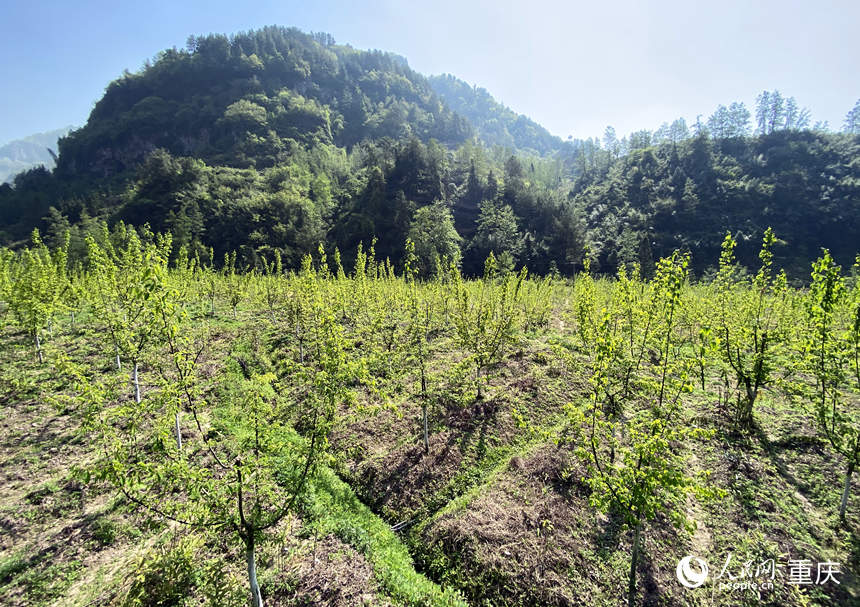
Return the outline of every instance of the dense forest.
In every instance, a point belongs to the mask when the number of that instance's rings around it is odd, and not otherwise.
[[[828,247],[840,263],[850,264],[860,237],[860,109],[849,112],[843,133],[829,132],[825,124],[810,125],[810,112],[776,91],[761,94],[754,116],[740,103],[720,107],[708,120],[689,127],[681,120],[619,139],[610,127],[602,140],[562,140],[492,99],[489,93],[446,75],[428,79],[412,70],[401,56],[336,44],[331,36],[272,27],[235,35],[190,37],[186,49],[162,51],[138,73],[127,73],[109,85],[84,126],[60,140],[57,168],[28,170],[0,188],[0,243],[19,244],[38,226],[53,245],[72,228],[72,255],[85,255],[84,239],[102,219],[172,232],[177,248],[185,244],[205,259],[218,261],[230,250],[240,251],[240,263],[253,266],[278,251],[291,268],[321,243],[346,253],[377,238],[377,253],[400,265],[407,235],[417,244],[423,271],[432,271],[436,257],[457,258],[467,274],[479,273],[490,250],[509,267],[525,265],[535,272],[573,274],[589,255],[596,271],[612,273],[622,264],[647,263],[676,249],[693,251],[693,273],[707,275],[726,230],[739,235],[738,262],[751,267],[756,261],[754,245],[771,225],[781,242],[774,252],[792,278],[801,278],[821,247]]]

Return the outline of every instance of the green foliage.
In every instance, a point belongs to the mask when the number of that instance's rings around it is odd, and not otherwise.
[[[860,419],[857,404],[860,393],[860,384],[849,381],[852,355],[856,366],[858,322],[858,305],[856,295],[847,292],[839,269],[828,251],[824,250],[822,256],[813,264],[812,277],[807,303],[808,335],[804,345],[809,371],[815,378],[817,386],[813,397],[815,418],[820,432],[827,439],[834,451],[845,459],[847,467],[844,493],[839,515],[844,520],[852,473],[860,460]],[[837,323],[837,314],[846,316],[847,323]],[[839,327],[847,325],[847,330]]]
[[[339,250],[317,243],[314,255],[303,255],[298,272],[286,270],[280,249],[259,257],[259,266],[242,266],[240,252],[228,252],[222,268],[213,267],[214,252],[173,247],[171,238],[119,224],[89,238],[88,263],[63,274],[66,285],[52,305],[56,336],[48,355],[55,369],[24,374],[4,359],[0,389],[36,395],[45,376],[59,377],[63,415],[83,423],[81,441],[93,446],[96,457],[83,476],[115,488],[127,507],[198,537],[144,557],[129,593],[128,604],[177,604],[203,599],[212,604],[239,604],[247,598],[235,580],[239,564],[207,559],[200,542],[214,542],[233,559],[244,550],[253,592],[259,562],[264,593],[271,590],[271,545],[288,513],[301,515],[303,534],[333,533],[367,557],[380,588],[403,604],[459,604],[460,597],[416,574],[406,550],[388,526],[370,512],[333,472],[352,473],[341,455],[377,446],[350,443],[356,414],[386,412],[368,423],[389,423],[418,400],[425,432],[422,465],[434,463],[429,420],[440,407],[461,404],[489,420],[497,403],[510,404],[514,438],[494,436],[491,420],[477,444],[461,441],[462,464],[416,507],[431,514],[411,540],[424,541],[424,530],[471,504],[490,480],[517,469],[511,455],[558,440],[558,457],[578,456],[559,483],[568,493],[556,503],[606,512],[610,525],[633,532],[629,596],[635,596],[638,561],[647,535],[666,520],[690,530],[690,506],[723,493],[708,482],[717,449],[734,453],[759,448],[696,426],[714,423],[716,384],[732,378],[732,393],[768,386],[768,407],[777,406],[778,391],[789,388],[808,404],[823,446],[845,465],[844,509],[857,460],[858,344],[860,340],[860,285],[844,277],[828,251],[814,264],[809,291],[791,288],[774,268],[775,236],[767,229],[756,275],[746,277],[734,261],[735,238],[728,235],[714,282],[690,284],[690,255],[677,252],[649,268],[620,264],[615,280],[594,277],[588,252],[574,283],[513,272],[500,255],[487,255],[482,279],[467,280],[450,260],[440,260],[433,278],[421,281],[416,243],[406,239],[400,276],[391,260],[378,258],[375,239],[357,249],[348,275]],[[63,253],[38,242],[20,254],[0,253],[0,302],[18,297],[23,310],[43,300],[40,290],[14,290],[26,268],[67,267]],[[471,546],[451,548],[437,544],[418,550],[429,570],[480,598],[502,596],[478,589],[481,583],[511,583],[491,567],[478,581],[467,577]],[[62,594],[80,567],[34,569],[20,556],[0,564],[0,572],[44,598]],[[796,515],[803,507],[792,484],[783,502],[763,503],[755,478],[739,469],[733,478],[715,474],[756,517]],[[128,398],[126,378],[91,363],[101,350],[115,347],[147,370],[146,389],[140,398]],[[538,395],[497,393],[489,402],[474,402],[473,385],[482,398],[494,368],[504,377],[526,365],[540,382]],[[128,533],[112,516],[94,519],[90,545],[121,546]],[[559,529],[542,514],[534,528],[537,553],[548,556]],[[73,347],[56,310],[81,310],[74,336],[88,347]],[[52,480],[27,495],[28,505],[63,493]],[[410,454],[418,440],[410,423],[393,448]],[[821,483],[808,490],[809,500],[826,498],[831,486]],[[775,478],[782,464],[773,463],[766,476]],[[518,168],[509,161],[508,178],[517,178]],[[229,305],[236,321],[219,312]]]
[[[440,273],[446,265],[452,263],[459,266],[461,257],[460,246],[461,238],[455,229],[452,215],[450,210],[443,202],[436,202],[430,205],[417,209],[412,220],[409,231],[408,237],[414,244],[419,274],[424,277]]]
[[[13,553],[3,558],[0,562],[0,585],[8,583],[17,575],[26,569],[28,565],[28,559],[21,553]]]
[[[94,292],[90,294],[96,315],[104,325],[104,329],[111,338],[117,369],[121,371],[121,360],[131,361],[136,403],[140,401],[138,367],[146,356],[147,348],[158,329],[159,318],[156,299],[159,291],[165,288],[167,262],[172,242],[170,237],[160,237],[155,241],[144,243],[134,229],[119,223],[114,235],[108,234],[107,227],[103,226],[103,246],[90,236],[87,241],[91,269],[90,275]]]
[[[679,528],[686,525],[686,496],[691,493],[704,498],[714,493],[705,487],[702,477],[691,474],[686,457],[677,451],[676,445],[704,438],[709,433],[690,425],[682,399],[693,389],[689,381],[690,361],[682,353],[676,327],[681,311],[683,289],[687,278],[689,259],[676,253],[670,258],[661,259],[657,265],[652,297],[655,346],[659,348],[659,359],[653,376],[643,377],[638,390],[648,404],[643,407],[622,412],[610,406],[612,374],[622,343],[614,329],[613,312],[603,309],[594,332],[592,346],[594,355],[590,374],[591,396],[586,408],[570,407],[570,423],[577,441],[576,452],[585,465],[588,473],[582,480],[591,488],[591,502],[596,508],[618,515],[624,526],[634,530],[634,535],[627,604],[634,605],[636,572],[640,546],[640,535],[644,522],[655,518],[658,513],[666,514]],[[631,299],[624,293],[630,286],[622,276],[620,301],[630,319]]]
[[[491,253],[500,256],[506,253],[516,262],[523,251],[524,245],[522,236],[517,225],[517,220],[512,208],[508,205],[498,204],[492,201],[488,201],[481,204],[476,233],[470,245],[478,257],[485,257]]]
[[[857,215],[849,210],[857,196],[857,140],[840,135],[802,131],[784,130],[760,137],[736,137],[734,127],[726,126],[728,138],[712,140],[704,134],[675,143],[664,143],[622,154],[614,160],[608,150],[594,150],[593,160],[576,178],[571,195],[572,203],[583,212],[599,270],[609,273],[632,256],[646,269],[646,262],[635,248],[642,242],[656,259],[676,249],[696,251],[691,269],[698,275],[704,274],[718,256],[724,235],[729,231],[738,238],[737,259],[745,268],[758,268],[757,245],[767,225],[789,245],[774,253],[790,278],[805,281],[808,267],[821,246],[829,248],[836,259],[846,263],[856,255]]]
[[[760,253],[761,267],[749,285],[736,275],[734,260],[735,241],[730,234],[726,234],[720,259],[719,271],[715,281],[719,299],[718,326],[719,351],[735,380],[738,393],[732,417],[734,422],[741,428],[750,428],[753,423],[753,409],[760,390],[771,382],[775,361],[775,354],[784,338],[780,330],[780,316],[783,312],[786,294],[786,278],[784,272],[775,278],[772,275],[772,248],[776,240],[772,230],[768,229],[765,233]]]
[[[149,263],[147,255],[138,271],[143,272],[142,288],[132,288],[127,295],[132,305],[151,312],[149,327],[172,366],[161,371],[157,387],[144,399],[136,398],[134,402],[116,398],[117,381],[90,378],[81,366],[60,355],[56,366],[73,381],[85,420],[85,430],[98,441],[103,455],[95,470],[98,477],[110,482],[132,503],[158,517],[195,527],[231,530],[246,544],[252,593],[259,597],[253,565],[256,542],[292,509],[324,453],[336,408],[350,399],[351,368],[344,356],[342,330],[319,292],[312,291],[310,304],[317,310],[314,334],[316,356],[312,363],[291,370],[309,389],[298,408],[279,396],[282,391],[259,351],[259,337],[251,336],[250,346],[237,345],[226,368],[215,407],[211,406],[200,385],[200,356],[202,351],[190,329],[187,311],[179,301],[177,292],[167,284],[166,265]],[[192,443],[183,445],[181,426],[189,414],[198,433]],[[297,436],[293,424],[303,427],[304,437]],[[106,264],[96,266],[102,273]]]
[[[561,139],[552,135],[541,126],[524,116],[515,113],[496,101],[485,89],[473,87],[449,74],[430,77],[429,81],[434,90],[441,96],[452,109],[469,120],[475,127],[482,142],[489,147],[498,146],[536,152],[542,155],[562,150],[563,144]]]
[[[50,325],[62,304],[61,298],[68,286],[67,279],[67,254],[68,240],[53,252],[43,243],[37,230],[33,230],[32,247],[23,251],[19,263],[11,266],[14,273],[4,272],[8,303],[20,327],[27,332],[34,341],[39,361],[43,361],[41,342],[42,334]]]
[[[186,536],[174,545],[161,546],[141,556],[134,566],[136,572],[122,605],[131,607],[180,606],[188,604],[195,585],[197,576],[195,558],[195,553],[199,546],[199,540],[195,541],[194,536]]]
[[[454,306],[452,318],[458,342],[472,357],[475,370],[475,379],[478,398],[482,397],[481,372],[490,365],[500,360],[508,346],[512,343],[519,328],[521,288],[528,271],[524,268],[517,274],[510,274],[502,278],[496,278],[491,256],[488,260],[488,270],[484,279],[470,283],[464,282],[457,271],[453,273]]]

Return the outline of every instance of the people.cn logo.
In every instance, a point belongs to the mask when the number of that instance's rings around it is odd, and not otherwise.
[[[707,578],[709,570],[706,561],[700,558],[688,555],[680,560],[676,569],[676,576],[679,582],[687,588],[697,588],[703,585]],[[694,559],[697,563],[700,571],[696,571],[690,564]]]

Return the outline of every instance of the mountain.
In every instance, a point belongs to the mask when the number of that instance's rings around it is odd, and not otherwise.
[[[17,140],[12,141],[0,146],[0,183],[11,182],[16,174],[31,168],[41,165],[52,169],[55,164],[54,154],[56,154],[58,139],[65,136],[74,127],[66,127],[61,129],[36,134]]]
[[[459,144],[473,134],[467,122],[444,105],[424,77],[411,70],[403,57],[377,51],[361,51],[335,43],[331,36],[306,34],[294,29],[270,27],[229,37],[218,35],[190,38],[186,51],[171,49],[159,53],[155,62],[136,74],[127,73],[111,84],[93,110],[85,128],[73,132],[60,143],[59,175],[109,176],[135,167],[151,152],[160,147],[174,155],[193,156],[208,163],[238,167],[268,168],[286,159],[296,146],[334,145],[345,148],[364,140],[415,136],[425,142],[432,138],[447,144]]]
[[[468,119],[475,129],[481,142],[488,146],[500,146],[545,155],[561,151],[564,147],[563,141],[526,116],[516,113],[494,99],[486,89],[472,86],[450,74],[436,76],[430,76],[429,81],[434,90],[454,111]]]
[[[93,219],[151,225],[152,229],[173,231],[177,242],[221,260],[226,250],[239,249],[249,264],[278,252],[292,265],[323,240],[349,254],[377,237],[377,254],[399,261],[417,209],[439,202],[448,214],[455,213],[463,235],[478,233],[479,206],[484,200],[534,211],[506,236],[514,251],[534,251],[533,266],[547,270],[551,261],[547,229],[562,211],[552,184],[559,182],[558,168],[533,159],[525,171],[515,158],[488,152],[479,142],[491,138],[450,108],[425,77],[411,70],[403,57],[378,51],[363,51],[335,43],[331,36],[271,26],[261,30],[230,36],[214,35],[190,38],[186,49],[164,51],[137,73],[127,73],[109,85],[84,126],[60,140],[58,168],[52,173],[35,170],[23,175],[13,188],[0,189],[0,216],[6,241],[19,241],[38,225],[54,238],[73,225],[86,232]],[[496,237],[486,231],[499,228],[488,223],[480,235],[483,245],[466,241],[466,265],[479,270]],[[487,107],[504,108],[491,100]]]
[[[126,73],[109,85],[84,126],[60,139],[57,169],[35,168],[18,175],[13,186],[0,184],[0,244],[22,243],[36,226],[54,243],[71,231],[73,256],[86,256],[85,236],[120,221],[174,234],[174,245],[217,265],[229,251],[239,251],[241,264],[258,265],[277,254],[292,268],[322,243],[349,264],[359,245],[374,246],[377,256],[401,264],[407,237],[415,243],[421,269],[430,272],[436,255],[460,258],[465,273],[480,273],[490,251],[506,266],[527,265],[533,272],[571,274],[582,268],[586,250],[601,274],[638,261],[646,268],[676,248],[692,251],[692,270],[705,276],[718,259],[719,245],[728,230],[739,236],[738,261],[749,268],[758,267],[757,246],[768,225],[786,245],[775,250],[776,259],[798,280],[808,278],[809,262],[828,246],[844,267],[852,265],[860,237],[860,136],[812,131],[787,122],[774,131],[752,136],[746,123],[729,134],[699,125],[691,132],[682,121],[654,133],[642,131],[603,147],[595,140],[562,142],[533,121],[510,110],[485,91],[448,75],[427,78],[411,69],[404,57],[379,51],[363,51],[335,42],[330,36],[274,26],[230,36],[189,37],[187,48],[162,51],[138,73]]]
[[[569,199],[587,218],[591,251],[601,269],[610,271],[620,264],[639,261],[645,264],[678,248],[691,251],[693,267],[699,274],[716,265],[724,235],[731,230],[738,241],[737,257],[747,268],[759,268],[758,254],[763,232],[770,226],[782,241],[774,250],[775,264],[794,278],[808,279],[810,261],[819,256],[821,247],[827,247],[844,268],[851,267],[860,245],[860,137],[846,134],[821,133],[808,130],[782,130],[754,137],[714,138],[706,132],[680,141],[647,145],[615,158],[606,151],[576,180]]]

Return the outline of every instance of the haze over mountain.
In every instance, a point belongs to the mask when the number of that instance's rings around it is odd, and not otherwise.
[[[753,129],[750,110],[737,102],[692,126],[680,119],[653,132],[644,130],[618,140],[609,128],[603,141],[560,140],[531,120],[510,110],[485,91],[448,75],[427,78],[411,69],[404,57],[379,51],[362,51],[336,42],[331,36],[269,26],[254,32],[189,38],[186,50],[166,49],[137,73],[127,73],[110,84],[85,125],[60,141],[57,171],[32,170],[0,191],[0,238],[18,243],[38,226],[54,239],[73,226],[74,250],[83,255],[82,238],[100,220],[121,221],[173,232],[177,244],[219,261],[228,251],[240,250],[243,263],[255,264],[277,252],[293,267],[321,242],[349,257],[359,244],[377,239],[377,253],[399,264],[407,237],[422,243],[426,268],[432,255],[442,252],[461,258],[465,272],[479,272],[491,250],[509,266],[526,265],[535,272],[575,272],[587,251],[597,271],[612,272],[621,264],[645,264],[678,248],[693,250],[693,269],[702,273],[714,263],[725,231],[740,232],[739,261],[752,265],[762,232],[771,224],[787,245],[775,254],[799,278],[820,246],[830,247],[840,262],[851,263],[858,239],[858,137],[860,110],[849,112],[844,135],[810,126],[809,111],[774,90],[759,97]]]
[[[42,165],[48,168],[54,168],[55,160],[52,154],[56,154],[58,139],[65,135],[75,127],[69,126],[64,128],[36,134],[0,145],[0,183],[10,182],[16,174],[36,166]]]
[[[450,74],[429,77],[430,83],[434,90],[454,111],[468,119],[475,128],[480,141],[488,146],[501,146],[522,151],[533,151],[543,155],[561,150],[563,142],[560,138],[551,134],[543,127],[524,115],[518,114],[495,100],[487,90],[476,86],[472,86]]]

